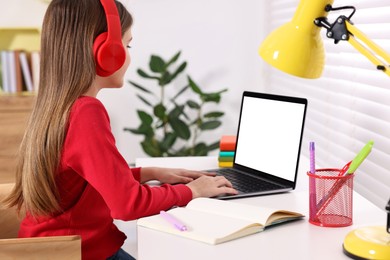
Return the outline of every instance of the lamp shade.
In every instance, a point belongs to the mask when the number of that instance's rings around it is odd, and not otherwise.
[[[314,20],[319,17],[324,17],[328,14],[325,10],[325,6],[333,3],[333,0],[301,0],[292,20],[278,28],[274,31],[264,40],[259,49],[259,53],[262,58],[271,65],[285,72],[299,77],[308,78],[316,78],[320,77],[323,69],[325,57],[323,45],[320,33],[320,28],[314,24]]]

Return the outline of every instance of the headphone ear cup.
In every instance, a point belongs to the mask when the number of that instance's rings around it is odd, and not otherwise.
[[[106,40],[107,38],[108,33],[106,32],[103,33],[97,36],[93,44],[93,52],[96,65],[96,71],[99,76],[103,76],[107,74],[108,72],[102,68],[104,68],[104,63],[103,67],[101,64],[105,61],[100,59],[99,60],[99,55],[98,55],[100,47],[101,47]]]
[[[121,68],[125,61],[126,57],[125,51],[123,46],[121,42],[120,43],[107,40],[108,36],[108,32],[104,32],[96,37],[93,46],[93,51],[96,64],[96,69],[97,75],[104,77],[109,76]]]

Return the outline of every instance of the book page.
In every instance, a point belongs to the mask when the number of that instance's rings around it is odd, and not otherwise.
[[[216,244],[254,233],[259,232],[263,230],[262,226],[246,220],[217,215],[195,210],[193,210],[186,208],[173,208],[167,212],[186,225],[188,231],[181,231],[175,228],[174,226],[159,215],[142,218],[137,221],[137,225],[165,232],[211,244]]]
[[[217,215],[221,215],[233,218],[238,218],[254,223],[258,223],[262,225],[266,225],[278,220],[285,218],[298,217],[302,217],[303,215],[293,212],[288,211],[249,205],[228,201],[214,199],[204,198],[198,198],[191,201],[187,206],[188,209],[211,213]]]

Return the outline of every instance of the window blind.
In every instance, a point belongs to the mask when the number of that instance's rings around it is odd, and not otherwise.
[[[375,66],[364,56],[358,52],[347,42],[340,42],[336,44],[325,36],[326,30],[322,28],[321,32],[326,55],[324,72],[320,79],[303,79],[289,75],[269,66],[264,66],[266,70],[265,86],[267,91],[280,94],[306,97],[309,102],[302,151],[304,155],[309,156],[309,141],[316,141],[316,168],[324,167],[339,168],[352,159],[369,140],[374,140],[374,145],[371,153],[358,169],[355,176],[354,187],[356,191],[383,209],[390,197],[390,77],[384,73],[376,70]],[[390,0],[334,0],[333,7],[350,5],[355,6],[357,11],[351,19],[355,26],[362,31],[372,40],[390,53]],[[292,18],[300,0],[274,0],[265,2],[266,29],[267,34]],[[331,12],[328,17],[329,21],[333,21],[341,14],[348,16],[349,10]]]

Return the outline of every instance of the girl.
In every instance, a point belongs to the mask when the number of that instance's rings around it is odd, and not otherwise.
[[[225,178],[212,176],[200,172],[181,169],[153,168],[130,168],[115,146],[115,141],[111,132],[109,118],[104,106],[96,97],[101,88],[118,88],[122,86],[124,75],[130,63],[130,54],[125,50],[123,66],[111,73],[103,72],[95,57],[93,44],[97,36],[108,30],[112,30],[112,25],[102,4],[107,4],[109,0],[53,0],[47,10],[42,27],[41,54],[39,93],[21,146],[15,188],[6,201],[9,206],[15,206],[26,214],[20,226],[19,237],[26,237],[73,235],[80,235],[82,239],[82,259],[134,259],[129,255],[120,249],[126,237],[113,223],[113,219],[130,220],[157,213],[175,206],[184,206],[192,199],[200,196],[211,197],[226,193],[235,194],[236,192]],[[115,1],[114,8],[118,15],[118,26],[120,47],[128,48],[132,38],[131,31],[132,17],[120,3]],[[153,179],[157,180],[164,184],[159,187],[150,187],[142,183]],[[109,53],[103,60],[112,58]]]

